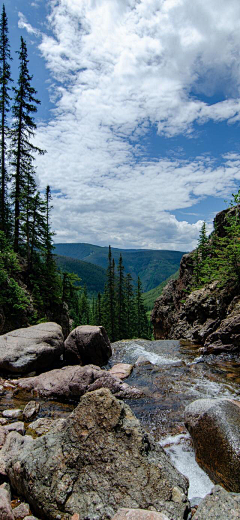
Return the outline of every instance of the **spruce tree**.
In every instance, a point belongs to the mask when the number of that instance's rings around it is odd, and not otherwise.
[[[134,303],[134,298],[133,283],[132,276],[128,273],[125,280],[125,291],[126,313],[126,338],[132,338],[134,335],[135,310]]]
[[[136,310],[136,334],[140,339],[140,337],[148,339],[149,335],[149,330],[148,321],[144,304],[142,296],[142,284],[140,279],[138,276],[138,282],[137,286],[135,302]]]
[[[9,207],[7,201],[7,182],[8,178],[6,166],[6,153],[7,149],[6,140],[9,133],[9,129],[7,123],[7,114],[10,109],[10,104],[11,98],[9,93],[10,89],[11,76],[10,65],[11,58],[9,41],[8,36],[8,22],[4,4],[3,4],[0,22],[0,100],[1,122],[1,156],[0,173],[1,183],[0,190],[1,194],[0,203],[0,229],[8,234],[9,230],[9,217],[8,219]]]
[[[125,290],[124,269],[122,255],[120,254],[118,266],[118,276],[117,299],[117,307],[118,329],[118,333],[117,335],[118,339],[122,339],[127,336],[125,335],[127,334],[126,327],[126,311]]]
[[[32,116],[37,110],[37,105],[41,102],[35,97],[36,91],[31,85],[32,76],[29,73],[28,67],[27,50],[26,44],[23,38],[21,37],[20,51],[18,52],[20,61],[19,70],[18,88],[14,88],[14,101],[12,109],[13,115],[13,126],[11,132],[11,163],[14,169],[12,177],[13,183],[14,219],[14,250],[18,253],[20,240],[21,213],[22,207],[22,194],[25,188],[26,182],[26,173],[31,162],[32,165],[34,158],[34,153],[38,152],[43,155],[44,151],[32,144],[31,139],[33,138],[36,127]]]

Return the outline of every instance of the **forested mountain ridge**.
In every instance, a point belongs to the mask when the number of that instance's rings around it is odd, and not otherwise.
[[[136,286],[139,275],[144,292],[148,291],[154,288],[164,281],[178,270],[181,259],[184,253],[179,251],[163,250],[122,249],[115,248],[111,248],[113,257],[116,264],[122,254],[125,271],[131,274],[131,275]],[[103,247],[85,243],[54,243],[55,249],[54,254],[66,256],[94,264],[106,269],[108,264],[108,247]]]
[[[64,256],[56,255],[55,258],[56,263],[59,269],[66,271],[70,273],[75,273],[80,279],[82,288],[86,285],[89,297],[95,296],[96,297],[99,292],[103,294],[105,284],[107,280],[106,270],[101,267],[91,263],[73,258]]]
[[[208,238],[206,234],[206,228],[204,223],[201,231],[197,249],[182,257],[180,267],[179,279],[170,281],[165,288],[161,296],[156,300],[152,315],[155,339],[185,339],[203,346],[203,352],[217,354],[223,352],[240,352],[240,200],[240,190],[233,198],[230,208],[217,214],[214,221],[214,231]]]

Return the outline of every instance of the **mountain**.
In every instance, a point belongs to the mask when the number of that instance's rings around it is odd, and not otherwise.
[[[175,280],[177,279],[179,274],[179,269],[178,271],[169,277],[163,282],[156,287],[152,289],[147,292],[143,293],[143,297],[145,308],[146,306],[147,311],[152,311],[156,300],[161,295],[164,288],[168,283],[171,280]]]
[[[62,271],[73,272],[78,275],[82,279],[80,283],[82,287],[86,284],[88,292],[90,296],[96,296],[98,292],[103,293],[106,280],[106,270],[96,265],[70,257],[56,255],[55,260],[57,265]]]
[[[179,251],[157,250],[123,249],[112,248],[112,256],[117,264],[121,252],[123,259],[123,263],[125,268],[125,272],[131,274],[135,283],[139,275],[143,285],[143,292],[148,291],[154,288],[164,281],[178,270],[181,259],[184,253]],[[55,254],[90,263],[106,269],[108,265],[108,247],[103,247],[85,243],[59,243],[55,245]]]

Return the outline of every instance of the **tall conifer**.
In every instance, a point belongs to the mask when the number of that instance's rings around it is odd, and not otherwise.
[[[0,189],[1,193],[0,204],[0,229],[6,233],[7,233],[9,224],[8,219],[7,188],[7,182],[8,178],[6,166],[6,141],[9,131],[7,124],[7,114],[10,109],[10,102],[11,98],[9,93],[10,89],[11,76],[10,65],[11,58],[9,41],[8,36],[8,23],[4,3],[0,20],[0,98],[1,128],[1,157],[0,172],[1,184]]]
[[[12,110],[14,119],[11,134],[11,163],[14,169],[13,178],[14,221],[14,249],[17,253],[19,249],[20,235],[21,213],[21,201],[22,193],[24,189],[26,181],[26,173],[29,163],[33,162],[34,158],[33,154],[37,152],[41,154],[45,152],[32,144],[31,140],[34,135],[36,127],[32,116],[37,110],[37,105],[41,102],[35,97],[36,91],[31,85],[32,76],[29,73],[28,67],[27,50],[26,44],[23,38],[21,37],[20,51],[18,52],[20,61],[19,70],[18,88],[14,88],[14,102]]]

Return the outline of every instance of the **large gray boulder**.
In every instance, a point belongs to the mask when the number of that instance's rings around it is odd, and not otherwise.
[[[48,369],[57,360],[63,352],[63,336],[61,327],[57,323],[50,322],[36,325],[26,328],[18,329],[8,333],[0,337],[0,370],[9,373],[18,373],[25,374],[35,370],[39,371]]]
[[[2,450],[2,457],[5,461],[7,474],[14,489],[25,498],[37,515],[50,520],[69,520],[76,511],[82,520],[110,520],[120,507],[160,511],[174,520],[184,519],[188,505],[187,496],[188,480],[176,470],[162,448],[153,441],[141,428],[139,422],[126,404],[118,400],[106,388],[85,394],[79,404],[66,420],[59,423],[59,427],[36,439],[21,436],[14,432],[9,434]]]
[[[193,516],[193,520],[231,520],[240,518],[240,494],[234,493],[230,493],[225,490],[220,486],[215,486],[211,492],[201,501],[196,512]]]
[[[205,470],[214,482],[222,485],[229,491],[240,492],[240,402],[226,399],[201,399],[191,403],[185,410],[185,423],[192,437],[197,461],[201,467]]]
[[[104,327],[100,326],[83,325],[76,328],[71,332],[65,342],[64,358],[68,364],[76,364],[83,365],[92,364],[102,366],[106,364],[112,353],[110,341]]]
[[[103,370],[96,366],[92,365],[76,366],[69,366],[43,373],[38,376],[31,377],[15,380],[16,387],[15,392],[28,391],[38,396],[63,399],[77,399],[88,391],[92,391],[102,387],[109,388],[113,394],[120,398],[137,398],[143,396],[143,391],[128,385],[115,376],[110,373],[110,371]]]

